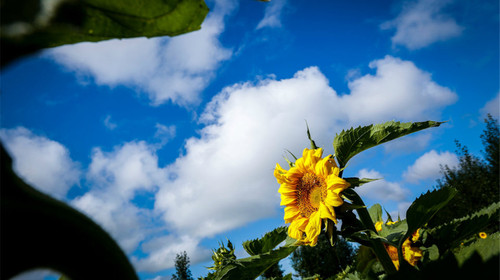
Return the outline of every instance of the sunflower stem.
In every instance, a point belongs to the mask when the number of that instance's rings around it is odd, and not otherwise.
[[[397,272],[397,270],[394,265],[382,242],[377,239],[372,239],[370,240],[372,247],[372,249],[377,257],[381,263],[384,269],[387,274],[393,274]],[[375,226],[366,207],[356,209],[356,210],[362,222],[366,229],[376,232]],[[364,206],[366,206],[361,198],[356,192],[352,191],[352,195],[351,198],[354,204]]]

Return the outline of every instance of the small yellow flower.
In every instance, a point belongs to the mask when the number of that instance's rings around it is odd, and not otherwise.
[[[386,225],[389,225],[396,224],[396,222],[388,221],[387,220]]]
[[[306,148],[303,152],[303,156],[295,161],[295,165],[287,171],[277,164],[274,171],[274,175],[280,185],[279,192],[281,195],[281,205],[285,205],[284,214],[285,223],[290,223],[288,230],[288,235],[293,238],[298,240],[305,244],[312,246],[316,245],[321,229],[322,220],[327,219],[337,223],[334,207],[338,207],[342,205],[343,201],[339,194],[351,185],[343,179],[339,177],[339,169],[331,155],[322,159],[322,154],[323,150],[320,148],[311,150]]]
[[[377,222],[375,224],[376,231],[379,232],[382,230],[382,226],[383,222],[381,221]]]
[[[480,232],[479,235],[479,237],[483,239],[487,238],[487,234],[484,232]]]

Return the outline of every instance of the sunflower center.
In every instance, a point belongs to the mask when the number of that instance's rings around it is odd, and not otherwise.
[[[299,181],[297,186],[298,196],[297,202],[300,212],[303,217],[309,217],[313,212],[317,211],[319,207],[321,202],[325,199],[327,192],[326,184],[322,178],[313,173],[306,173]]]

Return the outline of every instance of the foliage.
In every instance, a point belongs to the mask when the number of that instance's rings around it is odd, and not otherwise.
[[[283,273],[283,269],[282,271],[281,266],[279,263],[275,263],[275,264],[268,268],[262,275],[262,279],[266,279],[282,280],[284,276]]]
[[[192,274],[189,268],[190,262],[190,260],[185,251],[181,253],[176,255],[175,263],[176,273],[172,275],[172,280],[193,280]]]
[[[287,227],[278,227],[272,231],[265,234],[263,238],[247,241],[242,244],[244,249],[248,254],[252,256],[260,254],[269,252],[270,251],[277,246],[284,240],[287,238]]]
[[[208,11],[207,7],[203,0],[115,0],[103,1],[93,0],[71,1],[54,1],[54,11],[47,11],[39,1],[25,0],[6,0],[2,2],[1,27],[1,36],[2,66],[23,55],[45,48],[87,41],[92,42],[117,38],[168,36],[174,36],[199,29]]]
[[[488,115],[488,119],[485,120],[486,128],[481,136],[483,143],[485,156],[486,160],[482,160],[476,156],[470,154],[466,146],[462,146],[457,140],[456,142],[460,158],[458,167],[452,168],[447,166],[443,167],[444,174],[444,178],[438,181],[437,189],[449,187],[455,188],[458,192],[457,194],[450,202],[430,223],[432,227],[446,222],[451,219],[458,218],[468,215],[472,212],[478,210],[496,202],[500,201],[499,186],[499,169],[498,165],[499,151],[499,131],[498,122]],[[498,223],[494,223],[489,227],[493,229],[498,227]]]
[[[333,247],[330,244],[327,234],[323,233],[319,236],[317,245],[315,247],[303,246],[294,251],[291,257],[292,266],[299,276],[303,278],[318,275],[323,279],[325,279],[333,276],[340,272],[353,262],[355,250],[352,245],[342,238],[339,238]]]
[[[350,159],[357,154],[365,150],[406,135],[431,127],[438,127],[442,122],[429,121],[425,122],[403,123],[391,121],[381,124],[372,125],[344,130],[335,136],[333,144],[334,145],[335,155],[341,168],[345,167]]]
[[[268,269],[293,252],[296,248],[296,240],[286,236],[284,229],[278,228],[266,234],[262,238],[245,242],[245,249],[252,248],[248,253],[251,255],[250,257],[238,259],[234,256],[234,249],[228,240],[228,247],[232,248],[229,253],[230,257],[226,257],[220,258],[225,255],[219,253],[227,251],[223,244],[214,254],[213,258],[215,263],[211,269],[216,271],[207,275],[204,279],[254,279],[261,275]],[[274,247],[269,247],[269,244],[275,244]],[[275,247],[284,242],[281,247]],[[289,276],[285,276],[285,279]]]

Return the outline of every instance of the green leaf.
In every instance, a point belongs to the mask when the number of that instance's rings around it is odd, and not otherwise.
[[[453,220],[447,223],[427,230],[428,234],[432,235],[432,242],[438,244],[441,251],[456,247],[467,238],[472,235],[476,234],[484,229],[493,221],[497,221],[500,214],[500,202],[497,202],[465,217]]]
[[[434,243],[431,247],[421,247],[423,256],[423,261],[428,261],[426,262],[432,261],[436,261],[439,257],[440,255],[438,245],[437,247]]]
[[[445,187],[438,190],[430,191],[416,199],[410,206],[406,214],[408,226],[408,231],[405,237],[407,237],[419,228],[423,227],[434,215],[452,199],[457,192],[454,188]]]
[[[48,14],[40,5],[32,5],[39,1],[23,0],[4,0],[2,5],[1,43],[2,55],[2,66],[20,56],[45,48],[87,41],[94,42],[116,38],[148,37],[163,36],[174,36],[200,29],[202,23],[208,12],[208,8],[203,0],[115,0],[101,1],[97,0],[75,1],[54,1],[56,4],[53,15]],[[24,29],[14,28],[21,23]]]
[[[474,242],[465,246],[461,246],[455,255],[460,266],[467,260],[467,259],[471,257],[474,252],[477,252],[481,257],[483,261],[487,261],[494,256],[500,254],[500,233],[498,232],[490,235],[485,239],[478,239]]]
[[[297,247],[295,246],[284,246],[274,250],[262,254],[256,255],[246,258],[238,259],[238,264],[230,264],[224,267],[219,271],[215,275],[214,279],[221,280],[226,280],[255,279],[271,266],[292,253]]]
[[[373,223],[374,224],[378,222],[383,221],[382,218],[382,209],[381,205],[377,203],[377,204],[372,205],[368,210],[369,213],[372,221]]]
[[[287,232],[288,228],[284,226],[283,227],[279,227],[270,232],[266,233],[262,238],[246,241],[242,244],[247,253],[252,256],[269,252],[277,246],[286,239],[288,235]]]
[[[346,178],[342,178],[349,183],[350,183],[350,187],[353,188],[358,187],[367,183],[375,181],[381,179],[373,179],[363,178],[350,177]]]
[[[42,267],[51,268],[60,272],[72,279],[95,279],[96,275],[102,279],[138,279],[133,267],[126,256],[115,241],[99,226],[89,218],[62,202],[54,199],[36,190],[21,180],[12,170],[12,160],[0,144],[1,189],[0,204],[1,220],[1,251],[0,266],[2,270],[2,278],[8,279],[26,270]]]
[[[398,246],[401,240],[405,235],[408,230],[408,228],[406,220],[401,221],[397,222],[394,224],[388,225],[384,223],[382,225],[382,230],[378,234],[386,238],[391,244],[391,245]]]
[[[318,148],[315,142],[312,138],[310,132],[307,122],[306,121],[307,133],[308,139],[310,140],[311,148],[312,149],[318,149]]]
[[[391,121],[381,124],[371,125],[362,127],[354,128],[342,132],[336,135],[333,142],[335,152],[335,156],[341,168],[345,167],[350,159],[357,154],[365,150],[389,141],[427,128],[439,126],[442,122],[437,122],[433,121],[400,123],[400,122]]]

